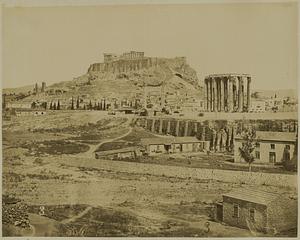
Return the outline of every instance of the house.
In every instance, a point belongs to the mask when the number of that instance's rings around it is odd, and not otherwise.
[[[255,163],[268,164],[272,164],[281,163],[283,159],[287,159],[287,160],[291,159],[294,153],[296,142],[296,132],[282,132],[260,131],[256,131],[256,146],[254,151]],[[240,155],[239,148],[242,147],[244,141],[241,136],[237,135],[234,139],[234,162],[245,162],[243,158],[242,159]]]
[[[266,108],[266,104],[265,101],[261,100],[252,100],[251,102],[251,106],[249,110],[249,112],[259,113],[261,112],[265,112]]]
[[[276,98],[266,99],[265,102],[266,110],[268,111],[272,111],[277,110],[283,107],[284,103],[284,99],[275,97]]]
[[[45,110],[33,109],[28,109],[18,108],[14,108],[16,109],[12,109],[12,113],[10,114],[17,116],[39,116],[46,115],[46,111]]]
[[[207,151],[209,148],[209,141],[201,141],[199,140],[195,137],[163,137],[161,138],[145,138],[141,139],[141,143],[145,148],[145,150],[149,156],[153,155],[169,153],[179,153],[198,152]]]
[[[216,213],[217,220],[222,221],[229,225],[248,229],[252,231],[257,231],[276,234],[280,232],[297,228],[297,199],[295,196],[291,196],[263,191],[250,188],[248,189],[237,189],[223,195],[223,201],[224,202],[217,204]]]
[[[140,156],[141,156],[141,153],[139,149],[135,147],[127,147],[129,148],[118,149],[103,151],[101,151],[95,152],[95,158],[98,159],[102,158],[112,160],[132,159],[135,159]]]

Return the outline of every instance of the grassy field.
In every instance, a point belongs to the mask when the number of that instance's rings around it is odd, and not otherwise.
[[[222,194],[237,188],[247,188],[248,184],[233,183],[184,177],[168,176],[156,173],[150,174],[149,168],[156,166],[151,163],[183,166],[182,173],[191,167],[219,167],[228,160],[215,155],[178,156],[167,155],[141,160],[149,163],[142,172],[136,171],[142,164],[121,162],[125,165],[120,168],[119,163],[95,159],[91,148],[96,148],[101,141],[121,136],[130,129],[129,122],[121,118],[102,115],[97,112],[88,111],[82,112],[47,114],[39,124],[36,117],[31,119],[27,117],[15,119],[11,122],[4,123],[3,138],[3,193],[21,199],[28,207],[29,220],[35,229],[22,229],[11,224],[3,226],[3,232],[8,236],[109,236],[134,236],[155,237],[159,236],[228,237],[239,236],[255,237],[250,231],[229,226],[213,221],[211,217],[213,204],[217,201],[221,200]],[[135,145],[144,137],[156,137],[152,134],[136,128],[125,137],[121,138],[115,142],[124,142]],[[294,192],[292,188],[258,185],[258,189],[275,191],[289,194]],[[39,206],[45,206],[45,216],[38,216]],[[210,225],[210,232],[206,226],[208,221]],[[112,163],[117,164],[119,168],[115,168]],[[165,169],[170,167],[158,166]]]

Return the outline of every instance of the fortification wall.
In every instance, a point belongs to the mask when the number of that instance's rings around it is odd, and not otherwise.
[[[91,64],[88,70],[88,72],[105,72],[120,73],[124,73],[132,71],[137,71],[143,69],[147,69],[152,67],[156,67],[162,64],[169,63],[173,65],[179,65],[179,66],[185,63],[186,63],[186,61],[185,57],[167,58],[145,57],[141,58],[133,59],[120,59],[113,61],[101,63],[97,63]]]

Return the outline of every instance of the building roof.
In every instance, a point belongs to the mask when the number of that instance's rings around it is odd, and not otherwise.
[[[256,138],[257,140],[266,141],[296,141],[296,132],[281,132],[263,131],[256,131]],[[236,139],[241,139],[241,136],[236,136]]]
[[[144,145],[155,145],[159,144],[170,145],[176,143],[187,143],[204,142],[199,140],[195,137],[162,137],[160,138],[143,138],[141,139],[141,143]]]
[[[263,191],[254,189],[255,188],[249,188],[247,189],[237,189],[225,194],[223,194],[223,198],[224,196],[228,197],[245,201],[256,203],[264,205],[267,205],[273,201],[281,196],[280,194]]]
[[[139,150],[138,148],[134,147],[126,147],[128,148],[117,149],[104,151],[100,151],[96,152],[97,155],[101,155],[105,156],[106,155],[110,155],[114,154],[121,153],[131,152]]]

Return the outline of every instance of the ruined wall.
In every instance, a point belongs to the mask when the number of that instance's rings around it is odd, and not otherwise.
[[[199,121],[185,119],[140,117],[135,120],[137,125],[142,127],[149,131],[160,134],[169,134],[175,136],[195,136],[201,140],[210,142],[210,151],[232,151],[233,147],[234,137],[238,134],[245,128],[252,128],[258,131],[262,131],[297,132],[297,120],[248,120],[211,120]]]

